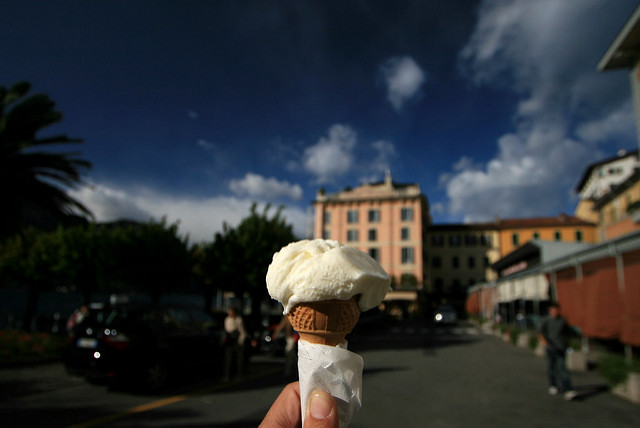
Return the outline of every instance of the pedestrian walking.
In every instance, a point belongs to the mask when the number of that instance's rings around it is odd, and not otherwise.
[[[548,391],[550,395],[555,395],[562,391],[566,400],[572,400],[577,396],[577,392],[573,389],[570,376],[566,366],[566,353],[568,346],[569,339],[573,331],[567,321],[561,314],[560,304],[552,303],[549,307],[549,316],[543,320],[540,327],[539,336],[542,343],[546,347],[547,371],[549,383]]]
[[[225,337],[224,342],[225,352],[223,380],[226,382],[230,380],[231,371],[233,363],[235,360],[237,377],[241,378],[243,373],[244,359],[244,347],[246,336],[242,318],[235,308],[229,308],[227,312],[227,316],[224,321]]]
[[[66,329],[69,334],[78,324],[79,324],[85,319],[89,312],[89,309],[87,305],[83,305],[74,311],[69,317],[66,324]]]
[[[283,331],[285,338],[285,347],[284,351],[285,355],[285,363],[284,376],[289,377],[297,373],[297,336],[295,333],[287,316],[283,316],[280,322],[274,331],[273,337],[275,341]]]

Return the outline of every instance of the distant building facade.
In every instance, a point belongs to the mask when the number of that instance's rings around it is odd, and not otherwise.
[[[598,237],[600,241],[610,240],[633,233],[640,229],[640,156],[638,150],[625,154],[620,154],[618,158],[608,159],[596,165],[600,165],[606,169],[618,170],[622,173],[617,180],[598,194],[588,194],[588,186],[584,183],[588,176],[592,182],[596,177],[595,171],[589,166],[577,189],[580,195],[580,201],[576,210],[575,214],[583,218],[596,218],[598,225]],[[638,6],[614,40],[599,62],[597,67],[600,72],[606,71],[628,69],[630,78],[631,94],[634,105],[637,129],[640,129],[640,6]],[[638,140],[640,144],[640,132]]]
[[[576,192],[580,198],[575,210],[574,215],[587,221],[598,223],[602,220],[600,217],[600,208],[596,207],[597,201],[604,197],[613,189],[621,185],[634,174],[640,166],[640,162],[638,159],[638,151],[627,152],[621,151],[617,156],[594,163],[588,166],[582,176],[576,188]],[[602,235],[599,239],[606,239]]]
[[[637,129],[640,129],[640,7],[639,5],[605,53],[598,63],[597,68],[601,72],[605,71],[626,69],[630,70],[630,80],[631,90],[635,111]],[[640,133],[638,133],[638,146],[640,149]]]
[[[594,204],[593,209],[598,215],[598,234],[601,241],[609,240],[640,230],[640,169],[637,169],[635,173],[622,183],[614,188],[608,193],[599,199]]]
[[[464,291],[475,284],[494,281],[498,278],[498,274],[492,269],[492,265],[510,253],[533,240],[560,242],[591,243],[597,242],[596,224],[565,214],[553,217],[547,217],[516,219],[497,219],[493,222],[468,224],[431,225],[427,231],[427,238],[425,242],[425,251],[428,269],[427,275],[429,279],[427,290],[434,293],[454,293]]]
[[[362,185],[333,194],[329,194],[319,191],[314,202],[314,238],[333,239],[366,252],[379,262],[392,278],[394,289],[406,288],[422,289],[425,279],[423,242],[426,228],[431,222],[427,198],[421,192],[419,185],[394,183],[388,171],[383,182]]]
[[[552,217],[545,217],[514,219],[497,219],[494,224],[499,236],[498,250],[500,259],[531,240],[537,240],[561,242],[583,242],[592,243],[597,242],[596,229],[596,224],[576,217],[564,214]]]
[[[463,292],[467,288],[477,283],[483,282],[493,277],[490,265],[499,259],[499,237],[497,231],[488,224],[442,224],[429,227],[425,243],[429,278],[427,290],[432,293],[442,294]]]

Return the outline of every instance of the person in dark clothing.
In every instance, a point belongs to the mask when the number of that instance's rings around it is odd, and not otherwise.
[[[237,377],[241,378],[243,374],[244,358],[244,346],[246,335],[242,318],[239,314],[238,310],[234,308],[229,308],[227,312],[228,314],[224,321],[225,339],[224,348],[225,346],[224,372],[222,380],[227,383],[230,379],[231,369],[235,358]]]
[[[559,392],[563,392],[565,400],[571,400],[575,398],[577,393],[572,387],[570,376],[566,366],[565,358],[569,340],[572,330],[565,318],[561,316],[560,307],[557,303],[552,303],[549,307],[549,315],[541,324],[539,334],[541,342],[546,347],[547,369],[549,384],[548,393],[555,396]]]

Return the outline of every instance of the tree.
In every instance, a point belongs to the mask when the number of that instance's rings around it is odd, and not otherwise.
[[[110,249],[106,250],[112,286],[116,284],[128,291],[134,290],[148,293],[153,303],[158,303],[162,295],[172,291],[180,291],[190,286],[192,272],[192,255],[188,248],[187,239],[178,237],[178,224],[167,225],[166,221],[163,217],[162,222],[134,223],[111,228],[107,236]]]
[[[225,224],[223,232],[216,234],[214,242],[209,249],[207,258],[210,262],[208,270],[209,274],[213,275],[219,288],[234,292],[241,302],[244,293],[249,293],[252,301],[251,318],[248,324],[255,326],[259,321],[261,313],[261,303],[265,300],[267,293],[265,279],[268,267],[271,262],[273,254],[292,241],[296,240],[292,228],[281,215],[282,207],[279,208],[273,216],[269,217],[270,204],[265,207],[262,213],[257,213],[257,206],[254,202],[250,210],[250,215],[242,221],[235,229]]]
[[[55,103],[45,94],[26,95],[32,86],[26,82],[15,83],[10,89],[0,86],[0,199],[3,205],[3,220],[0,224],[0,238],[11,236],[30,224],[40,227],[46,225],[53,226],[78,214],[92,218],[91,212],[82,204],[67,193],[65,189],[77,187],[82,182],[80,172],[91,167],[90,162],[78,158],[78,153],[47,153],[35,150],[43,146],[82,143],[82,140],[69,138],[65,134],[41,138],[36,135],[43,129],[62,120],[62,114],[55,109]]]
[[[147,293],[156,304],[163,293],[183,290],[190,284],[192,267],[192,256],[188,249],[186,240],[177,236],[177,224],[167,225],[164,219],[159,223],[139,223],[61,227],[51,232],[37,230],[31,227],[0,242],[0,286],[11,287],[24,287],[28,292],[23,324],[25,328],[30,328],[37,308],[40,293],[61,286],[81,292],[84,303],[89,303],[93,292],[100,290],[114,292],[120,290],[128,292],[135,291]]]
[[[56,239],[53,233],[45,233],[32,228],[28,228],[20,234],[7,239],[0,246],[0,283],[7,285],[27,285],[27,299],[23,323],[24,329],[31,329],[33,320],[36,313],[40,291],[51,289],[57,278],[52,268],[55,260],[54,254],[58,252],[56,246]]]
[[[102,272],[104,272],[103,262],[105,254],[104,247],[105,239],[103,230],[92,223],[86,226],[60,227],[53,233],[55,245],[50,251],[54,259],[51,271],[62,281],[64,286],[68,286],[74,291],[79,291],[82,296],[83,303],[88,305],[91,301],[92,294],[98,290],[98,284],[105,284]]]

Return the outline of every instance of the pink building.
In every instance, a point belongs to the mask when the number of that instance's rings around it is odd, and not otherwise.
[[[319,191],[314,202],[315,217],[314,222],[314,237],[335,240],[366,252],[376,259],[393,279],[394,288],[422,288],[425,276],[423,257],[423,239],[426,228],[431,222],[429,212],[427,198],[421,193],[419,185],[394,183],[388,171],[383,182],[368,184],[329,195]]]

